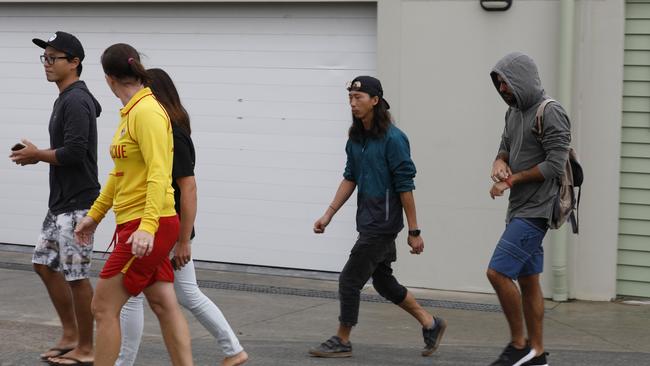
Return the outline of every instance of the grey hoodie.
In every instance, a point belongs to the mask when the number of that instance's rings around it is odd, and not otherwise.
[[[507,55],[498,62],[491,72],[491,77],[498,92],[497,74],[503,79],[513,92],[517,104],[509,107],[505,117],[505,125],[498,153],[507,153],[509,159],[508,163],[513,173],[528,170],[537,165],[545,179],[541,182],[528,182],[515,185],[510,192],[506,223],[515,217],[526,218],[543,218],[550,221],[555,198],[558,192],[558,179],[563,173],[568,155],[571,139],[570,122],[566,112],[559,103],[551,103],[546,107],[543,122],[543,140],[539,141],[533,131],[537,108],[543,100],[548,98],[541,84],[537,67],[532,59],[523,53],[515,52]]]

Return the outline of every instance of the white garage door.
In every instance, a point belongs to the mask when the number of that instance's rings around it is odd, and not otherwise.
[[[344,148],[350,118],[344,83],[359,74],[374,74],[376,65],[376,6],[343,4],[293,5],[286,4],[198,5],[0,5],[0,146],[8,148],[23,136],[43,147],[48,145],[47,124],[52,104],[57,94],[56,86],[46,81],[38,57],[41,51],[29,41],[34,37],[47,38],[56,30],[64,30],[77,35],[85,46],[87,55],[82,76],[105,109],[99,122],[100,181],[104,181],[112,163],[108,158],[108,144],[118,117],[119,103],[105,84],[99,63],[100,52],[112,43],[129,43],[145,54],[144,65],[165,68],[176,81],[182,98],[192,118],[194,139],[197,150],[197,176],[199,191],[199,208],[194,254],[197,259],[236,263],[339,271],[354,239],[354,199],[342,210],[325,235],[318,237],[311,233],[312,223],[326,208],[340,180],[345,159]],[[15,167],[5,157],[0,164],[0,243],[34,244],[47,206],[47,167],[43,164],[30,167]],[[114,223],[111,217],[103,223],[96,239],[96,250],[103,250],[110,240]]]

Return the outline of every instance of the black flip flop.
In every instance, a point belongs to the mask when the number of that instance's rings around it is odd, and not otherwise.
[[[41,361],[47,362],[51,358],[63,356],[65,354],[73,350],[74,348],[75,347],[69,348],[57,347],[53,347],[44,352],[47,353],[53,351],[59,352],[58,354],[44,357],[45,356],[40,356]]]
[[[94,366],[94,361],[87,361],[85,362],[72,357],[60,356],[56,356],[58,357],[50,357],[53,358],[57,358],[63,360],[67,360],[75,362],[73,363],[63,363],[51,361],[48,361],[50,365],[55,366]]]

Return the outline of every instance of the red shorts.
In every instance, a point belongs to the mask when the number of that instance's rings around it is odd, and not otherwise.
[[[116,234],[117,238],[114,249],[105,264],[100,274],[100,278],[107,279],[120,273],[124,275],[123,279],[124,287],[130,295],[135,296],[157,281],[174,282],[174,276],[169,255],[177,241],[179,233],[179,221],[178,216],[160,217],[158,230],[155,235],[153,249],[150,255],[138,258],[132,254],[131,245],[126,243],[129,238],[139,227],[140,219],[133,220],[116,226]]]

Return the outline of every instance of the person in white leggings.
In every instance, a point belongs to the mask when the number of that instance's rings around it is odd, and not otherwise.
[[[190,135],[191,133],[189,117],[182,105],[176,89],[169,75],[161,69],[151,69],[147,71],[152,80],[150,87],[154,95],[163,106],[169,115],[172,122],[174,141],[174,157],[172,179],[175,192],[176,210],[180,217],[180,232],[172,260],[174,268],[174,288],[179,303],[193,314],[196,318],[215,338],[225,357],[222,362],[221,366],[236,366],[244,364],[249,358],[220,309],[198,288],[194,265],[191,256],[191,240],[194,236],[194,223],[197,205],[196,184],[194,177],[195,151]],[[134,364],[140,344],[144,323],[143,306],[144,298],[142,294],[136,297],[131,297],[121,310],[120,321],[122,339],[120,353],[115,366],[130,366]]]
[[[202,293],[197,284],[194,265],[192,259],[184,266],[175,272],[174,286],[179,303],[193,314],[196,318],[215,338],[221,350],[227,358],[235,357],[244,351],[232,329],[220,310],[207,296]],[[116,366],[129,366],[134,364],[142,336],[144,319],[143,312],[144,298],[142,294],[136,297],[132,297],[123,307],[121,313],[121,321],[122,343],[119,357]]]

